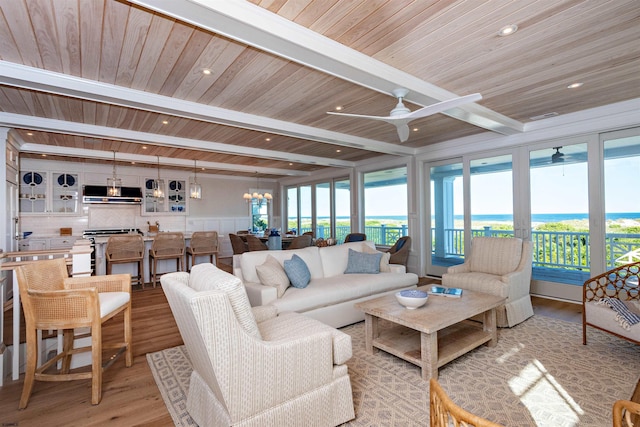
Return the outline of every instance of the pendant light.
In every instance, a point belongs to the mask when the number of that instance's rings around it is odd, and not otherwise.
[[[271,194],[267,192],[263,194],[260,191],[259,179],[258,172],[256,172],[256,177],[257,181],[256,190],[252,193],[244,193],[243,197],[247,203],[253,203],[259,206],[263,206],[262,205],[265,200],[267,204],[271,202],[273,198]]]
[[[159,156],[157,156],[157,180],[155,180],[154,184],[153,193],[153,197],[158,199],[163,198],[164,198],[164,190],[163,192],[164,183],[160,178],[160,163]]]
[[[122,180],[116,176],[116,153],[114,149],[113,154],[113,166],[112,177],[107,178],[107,192],[108,196],[113,197],[117,197],[121,196]]]
[[[193,183],[190,184],[190,198],[195,199],[201,199],[202,197],[202,189],[201,185],[197,182],[197,160],[194,160],[194,178]]]

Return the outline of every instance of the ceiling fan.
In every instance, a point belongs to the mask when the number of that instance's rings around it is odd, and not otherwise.
[[[557,163],[564,162],[564,153],[558,151],[563,147],[561,146],[558,147],[554,147],[552,148],[556,150],[556,152],[552,154],[551,158],[551,162],[553,163]]]
[[[478,93],[468,95],[432,104],[414,111],[409,110],[403,103],[403,100],[409,91],[403,88],[397,88],[392,91],[393,95],[398,99],[398,103],[388,116],[374,116],[353,114],[332,112],[326,112],[329,114],[383,121],[395,125],[401,142],[405,142],[409,136],[409,130],[408,123],[416,119],[442,112],[460,105],[477,101],[483,97]]]

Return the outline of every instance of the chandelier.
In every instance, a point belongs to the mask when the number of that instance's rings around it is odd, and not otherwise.
[[[270,193],[267,192],[263,194],[260,191],[258,172],[256,172],[256,177],[257,181],[256,190],[252,193],[244,193],[243,198],[249,203],[257,204],[258,206],[262,206],[263,202],[265,201],[268,203],[272,201],[273,197]]]
[[[116,153],[114,149],[113,154],[113,164],[112,177],[107,178],[107,192],[108,196],[113,197],[117,197],[121,196],[122,180],[116,176]]]
[[[160,178],[160,163],[159,156],[157,156],[157,180],[155,180],[153,188],[153,197],[158,199],[163,198],[164,198],[164,190],[163,192],[164,183]]]
[[[201,199],[202,197],[202,189],[201,185],[197,182],[197,163],[196,165],[197,160],[194,160],[194,178],[193,183],[190,184],[190,198],[195,199]]]

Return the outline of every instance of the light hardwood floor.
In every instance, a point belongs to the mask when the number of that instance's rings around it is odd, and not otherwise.
[[[92,406],[90,402],[90,384],[89,380],[56,383],[36,382],[27,409],[19,411],[18,406],[23,381],[7,382],[0,390],[0,426],[47,426],[172,426],[172,421],[153,378],[145,356],[149,352],[153,352],[181,344],[182,340],[161,287],[133,293],[133,310],[134,366],[125,369],[123,357],[105,372],[103,380],[103,396],[100,405]],[[581,322],[581,305],[533,297],[534,310],[537,315],[550,316],[573,322]],[[122,318],[117,318],[103,328],[105,341],[118,339],[122,325]]]

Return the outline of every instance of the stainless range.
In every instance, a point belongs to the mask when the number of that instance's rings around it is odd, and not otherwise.
[[[143,234],[142,231],[136,228],[116,228],[112,229],[88,229],[83,232],[83,238],[89,240],[91,243],[92,250],[91,257],[91,263],[92,275],[96,275],[96,254],[95,239],[101,237],[108,237],[113,235],[132,234]]]

